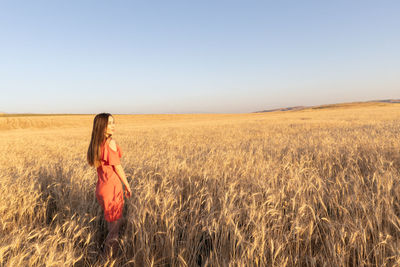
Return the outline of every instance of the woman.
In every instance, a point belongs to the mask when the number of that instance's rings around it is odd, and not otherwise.
[[[118,246],[118,234],[122,219],[122,214],[124,202],[122,182],[125,187],[127,199],[131,196],[131,190],[126,178],[125,173],[120,163],[120,158],[122,155],[121,149],[112,138],[115,128],[114,118],[108,113],[99,113],[94,119],[92,134],[90,143],[87,154],[87,160],[90,165],[97,168],[98,179],[96,189],[96,197],[104,212],[105,219],[108,226],[108,234],[105,241],[105,251],[113,250],[114,254]]]

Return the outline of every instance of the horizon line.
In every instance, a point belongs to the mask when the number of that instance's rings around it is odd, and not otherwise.
[[[392,98],[391,99],[375,100],[359,101],[345,102],[326,104],[322,104],[307,106],[300,105],[294,106],[281,107],[267,110],[254,111],[248,112],[238,112],[234,113],[228,112],[177,112],[153,113],[110,113],[113,115],[173,115],[196,114],[242,114],[259,113],[273,111],[277,111],[281,109],[288,109],[301,107],[304,108],[309,108],[330,105],[346,104],[367,103],[391,103],[393,104],[400,103],[400,99]],[[4,117],[4,115],[15,115],[19,116],[26,115],[40,116],[51,115],[60,115],[58,116],[67,115],[95,115],[100,113],[39,113],[31,112],[13,113],[9,113],[4,111],[0,111],[0,117]]]

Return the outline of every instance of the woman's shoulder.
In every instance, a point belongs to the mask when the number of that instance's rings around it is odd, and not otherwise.
[[[118,146],[115,140],[111,138],[110,139],[109,141],[108,139],[108,144],[110,148],[111,149],[116,152],[118,150],[117,146]]]

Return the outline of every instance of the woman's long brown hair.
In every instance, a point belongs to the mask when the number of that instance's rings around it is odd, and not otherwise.
[[[101,113],[96,115],[94,119],[92,132],[90,144],[87,153],[87,160],[89,165],[97,167],[100,166],[100,161],[101,153],[100,149],[102,145],[106,138],[105,134],[104,134],[108,124],[108,120],[110,116],[113,116],[109,113]]]

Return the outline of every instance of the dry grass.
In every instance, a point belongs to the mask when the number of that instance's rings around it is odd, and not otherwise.
[[[0,148],[3,152],[0,157],[0,265],[9,266],[103,266],[197,266],[376,266],[400,265],[400,104],[387,104],[286,112],[232,115],[160,115],[116,116],[117,128],[115,138],[123,150],[123,164],[134,195],[127,203],[125,210],[126,223],[121,233],[122,247],[117,257],[102,259],[99,255],[100,246],[106,235],[106,229],[101,210],[95,199],[96,172],[85,163],[85,155],[89,140],[93,116],[21,117],[11,126],[1,120]]]

